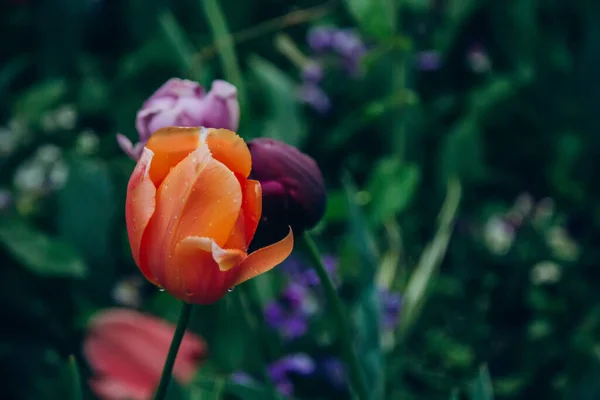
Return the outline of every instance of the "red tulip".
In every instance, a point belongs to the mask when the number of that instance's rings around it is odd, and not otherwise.
[[[84,352],[94,374],[89,383],[91,388],[101,400],[149,400],[158,385],[171,341],[175,330],[174,326],[155,317],[142,314],[134,310],[117,308],[104,310],[92,318],[84,345]],[[200,360],[206,355],[206,348],[202,339],[188,331],[183,338],[176,360],[173,371],[174,378],[183,384],[191,382]]]
[[[248,179],[252,165],[250,153],[244,141],[234,132],[224,129],[170,127],[161,129],[151,136],[131,176],[127,190],[126,217],[129,239],[134,260],[146,278],[179,299],[191,303],[206,304],[215,302],[225,294],[228,289],[273,268],[287,258],[294,246],[291,228],[284,239],[248,254],[248,246],[253,238],[262,213],[262,194],[260,182]]]

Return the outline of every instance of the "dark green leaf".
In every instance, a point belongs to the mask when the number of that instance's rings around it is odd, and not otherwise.
[[[369,35],[381,39],[391,36],[395,30],[395,17],[396,9],[394,0],[345,0],[345,4],[352,15],[364,31]]]
[[[478,376],[473,380],[469,386],[469,400],[493,400],[494,398],[492,383],[488,370],[486,366],[482,366],[479,370]]]
[[[371,195],[370,212],[371,220],[378,223],[382,223],[401,212],[406,208],[414,195],[420,179],[420,172],[417,166],[402,164],[398,158],[389,158],[380,160],[373,170],[369,181],[368,190]]]
[[[87,274],[86,266],[75,249],[68,243],[57,238],[53,238],[37,230],[19,219],[0,219],[0,244],[18,261],[35,274],[45,277],[59,277],[82,278]]]
[[[250,59],[250,68],[258,80],[266,98],[269,108],[268,117],[262,135],[280,140],[294,146],[300,146],[305,138],[306,130],[300,114],[299,104],[293,95],[296,89],[296,85],[294,81],[282,71],[274,65],[267,61],[257,56]]]
[[[64,98],[67,92],[67,85],[65,80],[49,80],[37,84],[25,91],[17,101],[15,111],[16,116],[25,120],[30,123],[36,123],[43,113],[58,105],[60,101]]]
[[[461,187],[459,182],[455,180],[451,180],[448,184],[446,198],[440,210],[438,229],[433,239],[424,250],[414,271],[411,275],[404,293],[403,304],[403,311],[401,329],[405,335],[412,326],[418,317],[422,306],[425,301],[428,287],[436,274],[443,259],[446,253],[447,248],[453,229],[457,212],[461,197]]]
[[[68,359],[68,372],[69,392],[70,394],[68,398],[72,400],[82,400],[82,385],[81,378],[77,362],[74,356],[72,354]]]
[[[247,97],[245,87],[237,55],[235,50],[234,43],[229,32],[226,19],[218,0],[203,0],[202,2],[206,16],[206,21],[212,32],[214,40],[218,49],[220,59],[224,69],[225,77],[228,81],[237,87],[240,104],[245,108]]]
[[[118,203],[114,196],[114,189],[112,180],[109,170],[103,161],[75,156],[71,156],[69,160],[69,177],[64,187],[58,194],[58,209],[56,215],[58,232],[76,246],[89,265],[106,273],[106,268],[111,268],[114,263],[115,243],[112,231],[116,209]]]
[[[171,12],[165,12],[159,16],[159,21],[162,31],[178,57],[180,61],[183,71],[190,71],[193,66],[193,59],[195,50],[187,38],[184,31]]]

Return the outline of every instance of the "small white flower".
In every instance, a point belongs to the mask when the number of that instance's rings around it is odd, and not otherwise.
[[[14,185],[17,190],[24,192],[38,192],[42,190],[45,182],[45,172],[44,167],[42,164],[29,161],[20,165],[17,169],[14,176]]]
[[[38,148],[35,158],[38,161],[45,164],[52,164],[56,162],[61,158],[62,152],[61,148],[55,145],[51,144],[47,144]]]
[[[77,138],[76,143],[76,147],[79,152],[83,154],[92,154],[98,151],[100,141],[97,135],[91,130],[84,130]]]
[[[561,271],[561,267],[553,261],[543,261],[534,265],[531,271],[530,279],[535,285],[548,284],[555,283],[560,280],[562,274]]]
[[[513,227],[501,218],[496,216],[488,220],[484,227],[483,238],[486,245],[491,252],[498,255],[504,255],[509,251],[513,243],[515,236],[515,231]]]
[[[55,111],[54,118],[57,127],[66,130],[71,130],[75,128],[77,119],[77,113],[75,109],[72,105],[64,105]]]
[[[564,228],[560,226],[554,226],[547,231],[546,236],[547,242],[555,257],[565,261],[575,261],[579,255],[579,246],[570,236]]]

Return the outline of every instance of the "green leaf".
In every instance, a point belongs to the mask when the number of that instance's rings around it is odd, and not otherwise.
[[[482,366],[479,370],[478,376],[473,380],[469,386],[469,400],[493,400],[494,398],[492,383],[488,370],[486,366]]]
[[[68,359],[68,378],[69,386],[68,384],[69,392],[69,399],[76,400],[82,400],[82,389],[81,378],[77,362],[74,356],[70,355]]]
[[[349,174],[347,173],[343,176],[342,181],[346,194],[346,200],[348,205],[349,217],[349,224],[351,240],[354,245],[360,261],[360,281],[368,283],[374,280],[376,265],[378,264],[379,254],[373,234],[370,230],[366,219],[360,206],[357,202],[357,190]]]
[[[56,238],[52,238],[30,226],[18,219],[1,219],[0,224],[0,244],[18,261],[35,274],[44,277],[58,277],[81,278],[85,277],[87,273],[86,266],[75,249],[69,243]]]
[[[198,375],[193,384],[192,393],[197,392],[200,390],[206,393],[210,393],[215,396],[215,393],[227,394],[243,400],[262,400],[271,398],[269,389],[264,385],[256,381],[246,382],[248,383],[240,384],[231,381],[227,381],[222,377],[213,377],[205,375]],[[216,397],[202,397],[205,398],[216,398]],[[194,395],[198,398],[197,394]]]
[[[115,199],[112,179],[107,166],[102,160],[85,158],[78,156],[72,156],[68,158],[69,170],[69,176],[64,188],[59,191],[57,197],[57,208],[56,218],[58,232],[72,243],[84,257],[87,263],[104,274],[114,263],[115,248],[112,231],[116,209],[118,203]]]
[[[461,197],[461,187],[459,182],[451,179],[448,183],[446,198],[441,208],[438,229],[433,239],[427,246],[421,255],[420,259],[415,270],[411,275],[404,293],[403,304],[403,312],[401,326],[402,334],[406,335],[415,322],[425,301],[427,290],[432,280],[436,274],[446,252],[451,236],[454,225],[457,212]]]
[[[383,39],[392,35],[396,28],[396,23],[395,19],[396,15],[395,0],[345,0],[346,7],[361,27],[367,34],[379,39]]]
[[[242,74],[232,38],[228,28],[225,16],[218,0],[203,0],[202,3],[206,17],[206,21],[212,32],[215,43],[218,50],[220,59],[224,69],[225,77],[228,81],[237,87],[238,91],[238,96],[240,104],[245,107],[247,100],[246,92]]]
[[[292,79],[274,65],[258,56],[253,56],[249,63],[251,70],[259,81],[261,87],[267,100],[269,109],[269,115],[262,135],[280,140],[294,146],[300,146],[305,138],[306,132],[306,128],[300,114],[300,107],[293,94],[296,89],[296,84]]]
[[[356,203],[357,191],[349,175],[345,174],[342,180],[346,192],[349,214],[349,220],[351,241],[358,256],[359,274],[357,282],[359,283],[358,295],[356,301],[352,306],[351,312],[353,323],[356,328],[355,338],[358,352],[361,356],[362,365],[367,381],[372,383],[372,390],[375,398],[381,398],[384,387],[383,361],[380,336],[380,307],[375,278],[379,253],[375,245],[375,241],[367,223],[366,218],[360,206]]]
[[[31,61],[29,55],[23,55],[10,59],[5,62],[0,69],[0,97],[3,97],[9,86],[25,69]]]
[[[366,380],[371,383],[371,392],[374,399],[383,398],[384,388],[384,360],[382,354],[380,330],[381,325],[380,320],[381,308],[377,289],[374,280],[364,287],[352,309],[352,315],[353,323],[356,328],[355,335],[355,339],[357,351],[361,358],[361,364],[365,373]]]
[[[195,50],[191,43],[189,41],[184,31],[171,12],[164,12],[159,17],[159,23],[163,33],[178,57],[183,70],[187,72],[192,70],[193,66],[193,61]]]
[[[23,93],[16,103],[14,112],[17,118],[24,119],[29,123],[33,123],[37,122],[43,113],[58,105],[60,101],[64,98],[67,92],[67,84],[65,80],[49,80],[31,87]]]
[[[372,222],[382,223],[401,212],[406,208],[413,197],[416,191],[420,178],[420,171],[417,166],[404,164],[397,158],[389,158],[380,160],[375,167],[371,175],[368,186],[368,190],[371,195],[371,199],[370,207],[371,211],[370,215]]]
[[[340,190],[336,190],[328,193],[327,200],[327,205],[325,215],[323,219],[329,222],[341,222],[346,220],[348,216],[348,206],[347,202],[346,193]]]

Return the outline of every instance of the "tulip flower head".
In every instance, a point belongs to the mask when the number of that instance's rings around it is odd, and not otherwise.
[[[262,191],[260,182],[248,178],[252,165],[250,152],[243,139],[230,130],[220,129],[169,127],[158,130],[151,136],[132,174],[128,185],[126,204],[126,221],[133,258],[145,277],[177,298],[190,303],[207,304],[217,301],[232,287],[271,269],[286,259],[293,249],[293,235],[290,227],[284,239],[248,254],[248,247],[254,236],[262,213]]]
[[[131,309],[116,308],[101,311],[92,318],[84,343],[84,353],[94,374],[89,383],[92,390],[101,400],[148,400],[158,385],[164,361],[166,359],[172,337],[176,327],[153,316],[143,314]],[[201,338],[188,331],[184,336],[174,365],[173,376],[181,383],[190,383],[200,362],[206,355],[206,345]]]
[[[253,246],[264,241],[270,241],[274,237],[279,237],[287,231],[288,225],[292,227],[295,234],[301,234],[304,230],[315,226],[324,215],[326,203],[326,191],[322,174],[318,166],[314,160],[294,147],[270,138],[260,138],[252,140],[248,144],[252,157],[253,167],[251,177],[261,183],[263,190],[263,199],[264,211]]]

